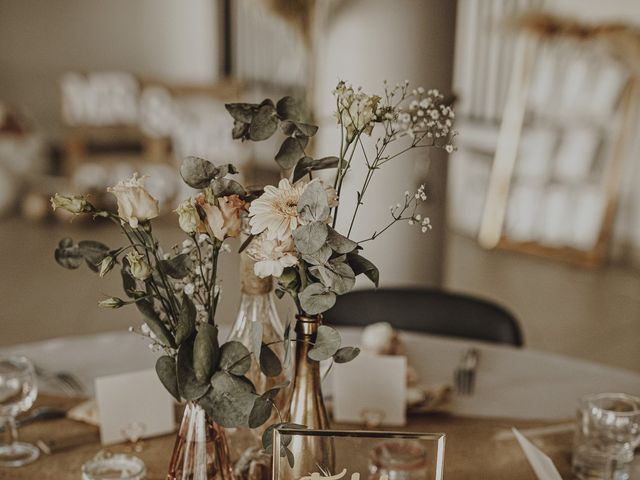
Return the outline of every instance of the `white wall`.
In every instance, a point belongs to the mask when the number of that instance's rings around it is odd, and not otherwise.
[[[124,70],[138,75],[172,81],[201,83],[214,81],[218,73],[217,1],[213,0],[11,0],[0,0],[0,100],[27,108],[44,129],[49,138],[60,137],[58,79],[66,70]]]
[[[455,3],[449,0],[352,0],[336,4],[336,12],[322,33],[318,47],[315,82],[315,111],[320,128],[315,149],[318,157],[336,154],[340,141],[333,113],[335,105],[331,92],[339,79],[343,79],[371,94],[383,92],[383,79],[393,84],[409,79],[413,85],[439,89],[446,94],[451,91],[455,14]],[[420,183],[427,183],[429,198],[427,210],[434,228],[428,235],[421,234],[419,229],[406,224],[398,225],[373,242],[367,243],[363,255],[376,263],[381,270],[381,285],[386,286],[411,285],[439,285],[441,281],[445,226],[444,209],[446,178],[446,156],[441,152],[418,150],[397,159],[396,166],[389,164],[377,173],[367,193],[351,238],[360,240],[368,237],[389,220],[389,206],[401,201],[405,190],[414,191]],[[341,212],[338,219],[339,230],[346,233],[350,216],[344,215],[353,210],[356,190],[360,187],[366,168],[362,160],[357,162],[345,184],[341,197]]]

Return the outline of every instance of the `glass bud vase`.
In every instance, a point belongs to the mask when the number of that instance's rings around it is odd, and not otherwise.
[[[234,480],[232,466],[224,429],[212,420],[200,406],[193,402],[187,402],[174,447],[166,480]]]
[[[241,295],[240,306],[236,320],[227,339],[241,342],[251,351],[257,350],[256,339],[265,344],[270,344],[269,347],[282,362],[282,371],[278,376],[268,377],[262,373],[258,361],[253,362],[251,367],[246,376],[253,384],[258,392],[264,392],[291,379],[292,373],[292,362],[290,358],[285,358],[285,348],[283,343],[284,327],[276,309],[273,290],[273,281],[271,277],[262,279],[255,275],[253,269],[255,263],[247,254],[243,252],[240,259],[241,267]],[[280,392],[274,400],[281,412],[288,412],[288,406],[290,387]],[[265,427],[272,423],[268,421]]]
[[[298,315],[295,327],[296,340],[295,345],[295,365],[288,419],[289,422],[304,425],[312,429],[330,429],[330,423],[322,394],[320,370],[320,362],[309,359],[308,353],[316,338],[318,329],[322,323],[322,316],[307,317]],[[293,437],[288,447],[294,455],[295,465],[291,472],[294,478],[300,478],[313,472],[318,472],[319,466],[332,472],[335,461],[334,445],[330,440],[317,437]]]

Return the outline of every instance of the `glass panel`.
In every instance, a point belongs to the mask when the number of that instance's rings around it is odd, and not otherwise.
[[[295,429],[281,427],[274,431],[273,447],[274,451],[273,480],[309,480],[329,477],[333,480],[441,480],[443,476],[445,434],[431,434],[384,432],[346,431]]]

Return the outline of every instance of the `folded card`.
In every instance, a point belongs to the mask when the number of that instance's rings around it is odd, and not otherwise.
[[[339,422],[369,423],[373,426],[380,425],[400,426],[406,424],[406,381],[407,361],[406,357],[379,355],[368,353],[363,353],[354,360],[346,364],[339,365],[333,372],[333,389],[334,395],[333,412],[335,420]]]
[[[140,438],[152,437],[172,432],[175,428],[175,422],[174,401],[160,382],[154,369],[100,377],[95,380],[96,400],[99,412],[101,441],[104,445],[127,441],[134,441]]]
[[[552,460],[534,445],[515,428],[512,429],[512,430],[531,466],[539,480],[563,480],[559,473]]]

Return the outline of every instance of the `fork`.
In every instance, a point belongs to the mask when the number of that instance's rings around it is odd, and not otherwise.
[[[35,371],[38,377],[67,395],[76,396],[85,394],[85,389],[82,383],[72,374],[68,372],[51,372],[36,365],[35,367]]]
[[[456,390],[459,395],[473,395],[475,388],[475,382],[476,374],[479,362],[479,351],[475,348],[471,348],[465,352],[458,367],[456,369],[454,373],[454,382]]]

